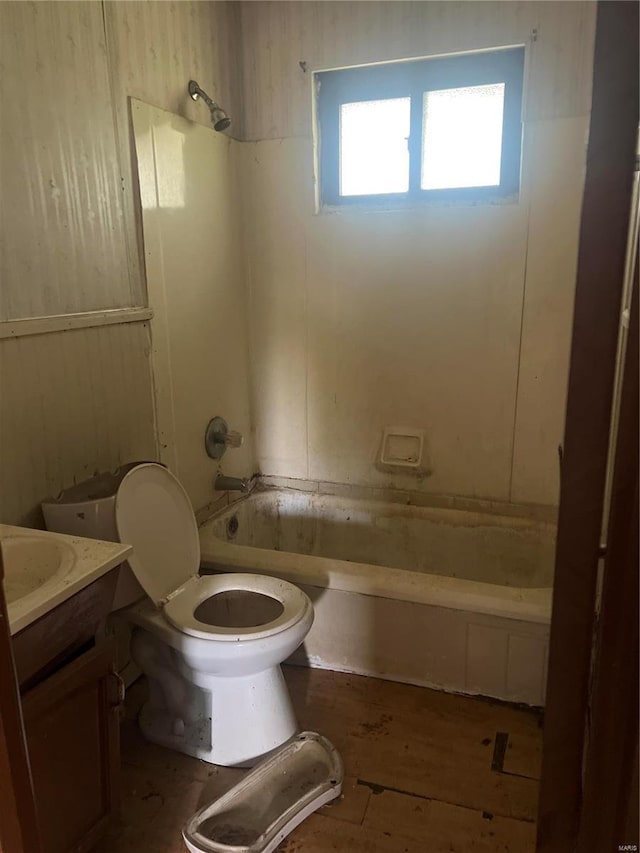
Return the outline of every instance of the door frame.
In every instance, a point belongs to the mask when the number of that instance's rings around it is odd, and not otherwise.
[[[577,847],[581,829],[600,817],[586,813],[588,802],[607,802],[607,778],[597,779],[584,762],[595,759],[586,742],[591,704],[601,708],[628,700],[624,684],[600,679],[591,693],[599,563],[610,428],[638,123],[638,6],[635,2],[598,2],[594,65],[592,111],[581,224],[560,497],[537,839],[537,853],[572,853]],[[631,584],[633,573],[620,571],[630,553],[632,538],[617,530],[616,558],[605,561],[605,574],[618,570],[623,583]],[[615,475],[619,484],[621,470],[634,464],[629,443],[619,444]],[[637,595],[633,599],[636,605],[620,612],[630,639],[637,628]],[[600,633],[599,660],[607,660],[610,636]],[[633,757],[619,754],[612,765],[633,767]],[[592,795],[584,800],[584,778],[591,779]],[[618,500],[617,513],[629,511],[620,501],[629,500],[628,494]],[[591,728],[592,744],[604,734]],[[620,415],[629,421],[633,412],[625,409]],[[627,361],[638,357],[629,347]],[[630,426],[620,421],[621,436]],[[633,596],[632,584],[622,595]],[[602,689],[614,690],[613,694],[602,695]]]

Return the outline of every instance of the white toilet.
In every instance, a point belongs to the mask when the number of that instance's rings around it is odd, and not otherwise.
[[[200,551],[197,524],[189,499],[180,483],[163,465],[145,462],[129,469],[123,478],[105,478],[93,488],[74,487],[56,500],[42,504],[47,529],[95,538],[120,541],[133,545],[134,552],[127,562],[142,590],[122,566],[115,606],[128,605],[117,614],[133,624],[132,657],[149,679],[150,695],[140,714],[140,726],[147,739],[222,766],[247,765],[284,743],[296,733],[297,725],[280,665],[302,643],[313,622],[313,605],[304,592],[292,584],[272,577],[250,574],[199,575]]]

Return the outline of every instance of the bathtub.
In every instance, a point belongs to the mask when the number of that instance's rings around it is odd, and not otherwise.
[[[556,527],[551,521],[512,515],[433,506],[418,506],[391,500],[363,499],[291,489],[257,487],[252,494],[225,507],[201,525],[202,572],[247,571],[279,576],[302,587],[314,602],[316,619],[303,649],[298,652],[293,662],[535,705],[544,704]]]

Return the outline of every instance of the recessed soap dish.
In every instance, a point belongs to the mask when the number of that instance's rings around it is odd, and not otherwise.
[[[383,436],[380,461],[385,465],[410,468],[419,468],[423,460],[425,437],[425,431],[399,427],[385,427]]]
[[[272,853],[287,835],[311,813],[341,794],[343,779],[343,766],[339,754],[327,739],[314,732],[303,732],[256,766],[237,784],[221,797],[196,812],[183,829],[183,838],[190,853]]]

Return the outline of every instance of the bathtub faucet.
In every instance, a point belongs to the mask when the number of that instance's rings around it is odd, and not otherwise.
[[[221,491],[234,491],[249,492],[249,481],[244,478],[238,478],[222,475],[218,475],[214,483],[214,489]]]

